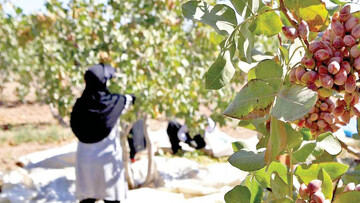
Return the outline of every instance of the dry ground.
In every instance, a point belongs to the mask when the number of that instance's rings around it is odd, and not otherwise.
[[[0,94],[0,141],[7,136],[12,136],[12,134],[16,134],[17,129],[19,129],[23,126],[29,125],[46,129],[49,127],[58,125],[57,121],[52,115],[49,106],[35,101],[35,95],[32,90],[26,98],[26,102],[24,103],[19,102],[16,93],[16,83],[8,83]],[[13,145],[15,144],[10,141],[0,142],[1,151],[0,156],[0,171],[4,171],[16,167],[15,162],[20,156],[28,154],[32,152],[48,149],[74,141],[77,138],[69,136],[64,139],[58,140],[54,142],[39,143],[37,142],[31,142]],[[234,137],[241,138],[246,138],[256,135],[253,131],[238,127],[235,128],[236,124],[234,121],[234,125],[221,128],[221,130]],[[164,119],[157,120],[149,120],[149,127],[151,130],[166,129],[168,121]],[[66,133],[72,133],[69,129],[57,127],[62,131],[62,130]]]

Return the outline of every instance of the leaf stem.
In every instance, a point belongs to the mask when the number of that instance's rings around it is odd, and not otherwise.
[[[333,193],[332,197],[331,202],[333,202],[336,192],[338,185],[338,184],[340,180],[340,177],[336,182],[335,187],[333,191]]]
[[[293,166],[292,155],[292,151],[289,151],[289,157],[288,155],[289,161],[289,174],[290,172],[289,180],[290,178],[289,183],[289,196],[292,200],[293,192]]]
[[[297,23],[293,18],[288,15],[287,11],[288,11],[286,7],[285,8],[284,0],[279,0],[280,6],[280,11],[282,11],[287,19],[288,19],[291,24],[296,28],[298,27]]]

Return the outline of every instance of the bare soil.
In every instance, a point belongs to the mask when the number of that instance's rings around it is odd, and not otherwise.
[[[26,98],[26,102],[21,103],[16,95],[16,91],[17,83],[8,83],[0,94],[0,128],[4,131],[0,131],[0,140],[2,136],[1,133],[15,126],[27,125],[28,124],[39,126],[56,125],[58,122],[52,115],[48,105],[36,102],[34,91],[30,91],[30,93]],[[75,136],[74,138],[60,142],[43,144],[35,143],[34,142],[21,144],[16,146],[14,146],[9,143],[1,145],[0,162],[0,171],[10,170],[15,167],[17,159],[22,156],[33,152],[52,148],[66,144],[75,140]],[[236,127],[236,121],[233,126],[222,127],[221,130],[234,137],[245,139],[256,135],[255,132],[240,127]],[[157,119],[159,120],[149,119],[149,128],[153,130],[166,129],[168,122],[166,119]],[[204,114],[208,113],[206,109],[204,109]]]

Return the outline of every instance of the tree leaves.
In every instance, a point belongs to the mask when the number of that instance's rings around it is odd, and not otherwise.
[[[279,153],[283,150],[286,145],[287,139],[286,129],[284,123],[278,120],[273,117],[271,117],[271,123],[270,134],[265,155],[265,161],[268,166],[271,162],[275,160]]]
[[[250,202],[251,194],[249,189],[245,186],[237,185],[239,186],[236,186],[231,190],[226,193],[224,197],[226,203],[248,203]]]
[[[227,40],[225,40],[220,44],[221,50],[221,52],[216,60],[210,67],[205,76],[205,80],[206,88],[209,89],[217,90],[223,87],[228,83],[229,83],[233,76],[235,72],[235,69],[231,61],[233,56],[235,52],[236,46],[234,42],[231,40],[227,45]]]
[[[239,29],[238,35],[237,50],[238,48],[240,58],[244,58],[248,63],[251,63],[252,61],[252,52],[254,45],[255,40],[254,35],[249,29],[249,25],[251,25],[247,22],[242,24],[241,25]]]
[[[324,163],[313,164],[311,165],[302,164],[297,167],[295,171],[295,175],[298,177],[299,181],[303,182],[307,185],[311,180],[319,178],[318,177],[319,172],[322,168],[328,173],[331,178],[332,182],[333,181],[339,178],[346,172],[349,167],[350,166],[341,163],[333,162],[326,162]]]
[[[286,6],[297,20],[301,19],[306,21],[309,26],[309,30],[315,32],[323,31],[324,30],[328,27],[329,23],[329,14],[325,7],[325,6],[326,5],[319,0],[286,0],[284,1]]]
[[[257,0],[230,0],[234,7],[237,13],[244,18],[246,18],[250,16],[252,14],[256,13],[257,9],[258,10],[261,1]]]
[[[253,68],[248,72],[248,78],[247,76],[248,81],[252,80],[253,79],[261,79],[269,83],[269,84],[276,92],[279,88],[282,80],[283,72],[283,70],[281,66],[273,60],[264,60],[260,62]]]
[[[289,188],[285,182],[281,179],[278,173],[274,172],[271,176],[270,183],[272,191],[276,199],[281,199],[287,197],[285,196],[289,194]]]
[[[230,104],[224,112],[223,114],[230,117],[240,119],[252,119],[262,117],[268,113],[275,96],[273,88],[268,85],[265,81],[255,79],[248,82],[236,96],[234,100]]]
[[[282,164],[278,162],[272,162],[267,168],[265,167],[253,173],[257,181],[259,182],[263,189],[264,188],[269,188],[270,186],[270,181],[271,177],[270,177],[273,172],[276,172],[282,179],[285,183],[288,181],[287,176],[287,168]]]
[[[337,155],[341,152],[342,148],[340,143],[338,140],[332,133],[328,132],[323,134],[322,134],[316,139],[317,141],[317,147],[323,149],[329,153],[331,155]]]
[[[218,33],[222,35],[229,35],[233,32],[234,28],[237,24],[236,16],[234,10],[228,6],[223,4],[218,4],[214,6],[211,6],[206,3],[202,1],[188,1],[182,5],[182,11],[184,16],[189,19],[198,21],[211,26]]]
[[[254,34],[259,35],[264,35],[269,37],[273,36],[277,34],[282,30],[283,24],[281,20],[279,15],[269,7],[268,6],[264,6],[258,13],[262,13],[254,19],[251,24],[249,28]]]
[[[349,192],[345,192],[340,194],[335,198],[334,203],[345,203],[360,202],[360,191],[347,191]]]
[[[306,87],[303,87],[299,85],[292,84],[292,85],[282,88],[276,98],[275,103],[272,109],[271,114],[275,117],[281,120],[286,121],[293,121],[298,119],[306,115],[311,109],[315,104],[317,100],[317,93],[311,90]]]
[[[321,169],[319,174],[319,178],[318,179],[322,181],[321,190],[325,197],[325,199],[327,199],[331,200],[332,198],[333,192],[332,181],[328,173],[323,169]]]
[[[258,203],[262,202],[263,193],[263,189],[262,189],[260,184],[257,181],[254,176],[248,176],[243,182],[242,184],[246,185],[250,191],[251,192],[251,196],[250,203]]]
[[[239,150],[230,156],[228,160],[230,164],[237,168],[238,168],[243,171],[253,171],[258,170],[264,167],[265,166],[264,157],[264,152],[259,153],[255,153],[251,151],[243,150]]]

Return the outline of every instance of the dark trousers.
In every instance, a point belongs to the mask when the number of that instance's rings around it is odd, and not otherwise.
[[[181,128],[181,124],[175,121],[170,121],[167,128],[167,133],[170,141],[173,154],[175,154],[179,151],[177,150],[181,150],[181,146],[179,145],[180,141],[178,138],[177,134],[180,128]],[[200,134],[195,135],[194,138],[191,138],[189,134],[190,133],[186,133],[186,139],[185,143],[189,144],[192,148],[193,147],[197,149],[201,149],[204,148],[206,144],[203,138]],[[194,143],[191,141],[195,141],[195,143]]]
[[[89,198],[87,199],[81,200],[80,203],[95,203],[96,199]],[[120,201],[112,201],[104,200],[105,203],[120,203]]]

